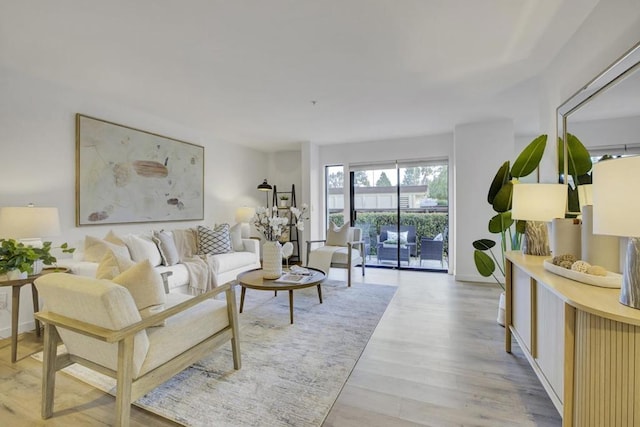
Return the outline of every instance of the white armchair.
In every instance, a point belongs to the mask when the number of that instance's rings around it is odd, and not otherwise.
[[[347,268],[347,285],[351,287],[351,280],[352,268],[361,263],[362,276],[365,276],[364,244],[361,229],[356,227],[349,227],[344,239],[339,237],[340,229],[334,229],[332,224],[327,233],[327,239],[307,241],[306,258],[307,262],[307,266],[317,268],[328,274],[329,268]],[[312,250],[312,244],[323,243],[318,247]]]
[[[229,283],[196,297],[177,293],[167,294],[164,310],[143,319],[129,290],[111,281],[53,272],[36,280],[36,285],[44,302],[44,309],[35,316],[44,326],[43,376],[42,391],[42,417],[46,419],[53,415],[55,372],[75,362],[116,379],[116,426],[129,425],[130,404],[146,393],[205,356],[222,344],[231,341],[234,369],[240,369],[241,364],[234,287]],[[67,353],[56,356],[56,350],[60,340],[66,345]],[[225,301],[214,299],[215,296],[224,292],[227,296]]]

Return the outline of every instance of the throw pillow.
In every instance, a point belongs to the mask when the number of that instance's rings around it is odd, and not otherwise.
[[[349,239],[349,235],[350,229],[348,221],[342,227],[338,227],[333,223],[331,223],[327,232],[327,239],[325,244],[328,246],[347,246]]]
[[[163,310],[166,299],[162,277],[154,268],[147,259],[134,265],[113,278],[112,281],[128,289],[143,319]],[[162,326],[164,322],[161,323],[153,326]]]
[[[104,238],[105,241],[121,246],[126,246],[126,244],[123,239],[119,236],[112,230],[110,230]]]
[[[111,280],[122,272],[132,267],[135,263],[130,258],[119,255],[110,250],[108,250],[100,261],[96,273],[96,279],[104,279]]]
[[[220,224],[214,229],[204,226],[197,226],[198,238],[198,254],[208,254],[212,255],[232,252],[231,239],[230,240],[229,224]]]
[[[172,232],[162,230],[160,231],[154,231],[152,239],[159,251],[162,259],[162,264],[168,266],[174,265],[180,262],[179,255]]]
[[[128,247],[112,243],[102,239],[87,235],[85,238],[84,249],[84,260],[86,261],[99,263],[109,249],[110,250],[122,257],[130,257]]]
[[[401,244],[406,245],[408,242],[408,231],[403,231],[398,234],[397,232],[391,231],[387,231],[387,241],[384,242],[386,243],[390,243],[397,244],[399,240]]]
[[[156,244],[149,239],[138,236],[136,235],[130,234],[123,237],[123,238],[131,254],[131,259],[136,262],[140,262],[148,259],[153,267],[158,266],[162,264],[162,258]]]
[[[244,251],[244,244],[242,240],[242,224],[236,224],[230,228],[230,236],[231,240],[232,248],[234,252]]]

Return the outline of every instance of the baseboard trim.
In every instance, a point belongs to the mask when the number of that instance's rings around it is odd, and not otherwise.
[[[18,324],[18,334],[33,331],[35,330],[35,322],[36,321],[32,320]],[[7,339],[11,337],[11,326],[8,327],[0,328],[0,339]]]

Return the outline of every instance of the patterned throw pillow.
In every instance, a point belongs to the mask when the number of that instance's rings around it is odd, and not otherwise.
[[[198,236],[198,254],[208,254],[212,255],[232,252],[232,248],[230,236],[230,228],[229,224],[222,224],[213,229],[209,227],[199,225],[197,228]]]

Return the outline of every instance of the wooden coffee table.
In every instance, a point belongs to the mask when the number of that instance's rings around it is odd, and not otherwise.
[[[308,287],[317,286],[319,301],[322,304],[321,282],[327,277],[322,271],[310,268],[307,268],[314,273],[308,280],[303,283],[279,283],[274,280],[266,279],[262,277],[263,272],[261,268],[239,274],[237,278],[238,283],[241,287],[241,298],[239,312],[242,314],[245,295],[247,288],[264,291],[275,291],[276,296],[278,291],[289,291],[290,323],[294,324],[293,309],[293,291],[297,289],[310,288]]]

